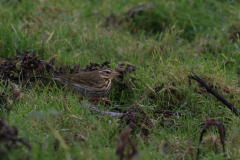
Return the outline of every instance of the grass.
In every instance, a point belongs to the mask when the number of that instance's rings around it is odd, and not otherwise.
[[[201,130],[201,124],[207,118],[215,118],[226,126],[226,155],[232,159],[240,159],[239,117],[234,115],[230,110],[210,94],[200,95],[194,90],[203,91],[194,81],[190,88],[188,81],[188,75],[193,71],[203,78],[210,84],[216,87],[218,92],[235,105],[238,109],[240,97],[239,88],[239,62],[240,44],[238,36],[240,25],[239,26],[240,2],[234,1],[222,0],[211,2],[205,0],[197,1],[152,1],[153,9],[147,9],[137,13],[135,19],[128,19],[127,11],[142,4],[148,6],[148,2],[135,0],[129,1],[80,1],[82,2],[60,0],[48,1],[43,0],[27,1],[12,0],[8,2],[0,2],[0,60],[15,56],[15,50],[12,42],[15,42],[20,50],[36,50],[38,56],[47,61],[55,57],[58,62],[67,65],[81,64],[81,68],[92,62],[102,63],[109,60],[113,69],[120,63],[125,62],[136,66],[136,71],[127,75],[124,80],[130,87],[120,92],[117,85],[113,86],[108,96],[112,103],[127,110],[135,103],[141,105],[143,110],[148,111],[152,109],[166,109],[185,113],[189,116],[164,118],[159,115],[153,118],[156,127],[151,130],[147,141],[143,141],[139,132],[134,137],[139,153],[138,158],[145,159],[195,159]],[[52,81],[50,85],[21,89],[22,97],[13,107],[10,113],[2,111],[2,115],[9,125],[18,127],[20,137],[28,141],[33,147],[31,159],[117,159],[116,152],[117,137],[119,136],[118,121],[107,116],[100,116],[86,108],[86,103],[79,103],[79,95],[72,92],[66,92],[65,88]],[[218,135],[213,128],[206,135],[201,146],[201,159],[224,159]],[[17,159],[28,154],[28,150],[20,145],[20,147],[7,155],[7,159]],[[139,101],[140,98],[148,89],[165,84],[159,93],[150,92],[144,100]],[[115,15],[116,22],[106,27],[106,19],[111,13]],[[99,107],[105,110],[111,110],[112,106],[103,108],[99,103]],[[131,77],[138,79],[132,82]],[[82,140],[79,135],[87,139]],[[6,88],[2,83],[1,88]],[[164,122],[164,127],[159,125]]]

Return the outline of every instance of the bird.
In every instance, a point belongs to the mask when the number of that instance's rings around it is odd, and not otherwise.
[[[41,78],[50,79],[58,81],[64,85],[66,85],[73,90],[78,92],[82,95],[84,96],[88,96],[91,98],[100,100],[99,99],[104,96],[108,93],[111,87],[112,79],[117,76],[121,75],[121,74],[110,68],[105,68],[100,69],[92,71],[88,71],[75,74],[72,74],[57,76],[35,77],[37,78]],[[107,100],[103,98],[104,100],[109,101]]]

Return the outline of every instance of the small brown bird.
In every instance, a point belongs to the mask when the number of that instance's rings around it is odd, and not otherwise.
[[[94,98],[99,98],[107,94],[109,91],[111,87],[111,81],[113,77],[121,75],[121,74],[117,72],[110,68],[104,68],[97,70],[93,71],[83,72],[76,74],[72,74],[59,76],[47,77],[36,77],[39,78],[45,78],[49,79],[56,80],[65,85],[69,85],[70,88],[78,92],[82,95],[87,96]]]

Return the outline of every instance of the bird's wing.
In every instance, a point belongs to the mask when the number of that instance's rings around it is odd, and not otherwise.
[[[91,86],[95,86],[102,83],[100,82],[104,80],[105,79],[94,77],[94,75],[78,74],[75,75],[71,75],[63,76],[64,79],[70,83],[84,84],[85,85]]]

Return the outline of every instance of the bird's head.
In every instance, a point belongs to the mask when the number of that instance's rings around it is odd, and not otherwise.
[[[122,74],[118,73],[112,69],[110,68],[103,68],[98,71],[102,78],[108,79],[112,79],[113,77],[121,75]]]

